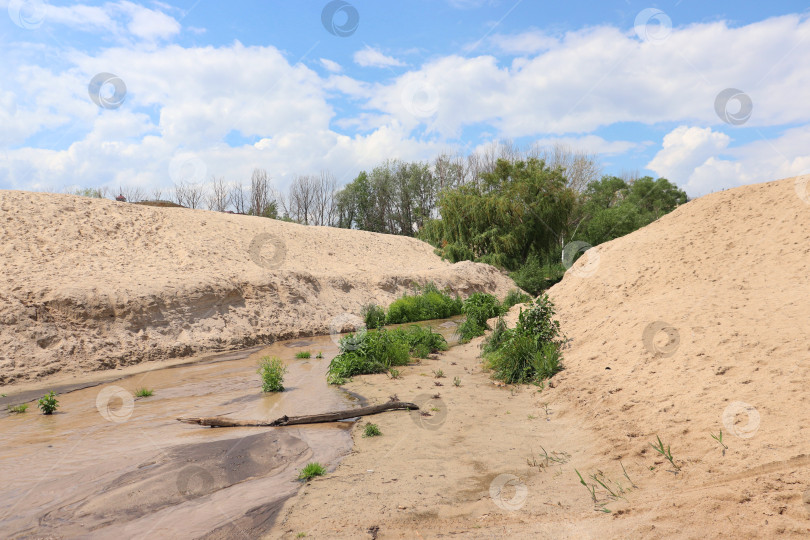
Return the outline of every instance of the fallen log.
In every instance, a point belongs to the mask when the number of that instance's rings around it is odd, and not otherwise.
[[[404,409],[409,410],[418,410],[419,406],[411,402],[394,401],[383,404],[341,411],[292,417],[284,416],[273,421],[247,420],[240,420],[221,417],[181,417],[176,420],[186,423],[212,427],[273,427],[320,423],[332,422],[394,410]]]

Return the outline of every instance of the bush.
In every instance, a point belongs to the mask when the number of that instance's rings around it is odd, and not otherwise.
[[[396,300],[389,306],[386,320],[386,324],[397,324],[427,320],[447,318],[461,313],[462,302],[458,295],[451,297],[448,291],[439,291],[435,284],[429,283],[421,289],[417,287],[415,296],[406,294]]]
[[[552,263],[542,264],[537,256],[530,256],[522,266],[510,274],[510,276],[520,288],[526,291],[533,296],[537,296],[544,290],[559,282],[562,278],[566,270],[562,263]]]
[[[505,298],[502,304],[502,312],[505,313],[512,307],[515,305],[530,302],[532,298],[527,294],[518,289],[511,289]]]
[[[263,392],[280,392],[284,390],[283,383],[283,377],[287,370],[282,361],[277,357],[262,357],[258,372],[261,376],[262,380],[262,388]]]
[[[58,401],[55,396],[57,395],[52,391],[50,392],[38,400],[38,406],[41,410],[44,415],[51,415],[58,407]]]
[[[362,307],[362,316],[367,328],[381,328],[385,323],[386,317],[385,310],[381,307],[375,304],[369,304]]]
[[[467,316],[465,320],[459,327],[459,333],[461,337],[461,342],[467,342],[471,339],[478,336],[483,335],[488,328],[486,321],[490,318],[501,315],[501,307],[496,297],[487,293],[474,293],[464,301],[462,310]]]
[[[410,361],[408,344],[399,333],[381,329],[376,331],[359,332],[355,334],[349,334],[340,340],[340,352],[330,363],[327,373],[327,379],[330,384],[340,384],[346,379],[355,375],[387,372],[391,367],[405,365]]]
[[[307,481],[315,477],[325,475],[326,471],[324,467],[319,463],[315,462],[311,462],[306,465],[299,473],[298,479]]]
[[[494,371],[493,377],[508,383],[516,383],[539,382],[552,376],[562,369],[561,339],[559,321],[553,319],[555,312],[553,302],[544,294],[536,300],[527,310],[521,310],[516,328],[508,330],[502,318],[499,319],[495,329],[484,345],[483,349],[486,366]]]
[[[410,325],[406,328],[401,327],[390,331],[394,339],[401,340],[407,343],[410,356],[418,358],[426,358],[431,354],[440,351],[444,351],[449,348],[445,339],[441,334],[434,332],[428,327],[422,327],[418,325]]]

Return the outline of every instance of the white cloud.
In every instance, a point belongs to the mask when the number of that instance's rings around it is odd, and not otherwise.
[[[509,54],[536,54],[550,49],[558,44],[558,40],[538,30],[531,30],[522,33],[509,35],[501,34],[496,34],[490,37],[489,41],[502,52]]]
[[[377,49],[368,47],[354,53],[354,62],[363,67],[389,67],[404,66],[405,64],[398,59],[385,55]]]
[[[731,147],[732,138],[722,133],[713,132],[710,128],[701,128],[681,126],[665,136],[663,148],[647,166],[657,174],[676,182],[691,196],[700,196],[711,192],[747,184],[794,176],[810,169],[810,126],[789,129],[773,140],[762,140]]]
[[[320,62],[323,67],[329,71],[334,73],[338,73],[342,71],[342,66],[338,63],[334,61],[324,58],[320,58]]]

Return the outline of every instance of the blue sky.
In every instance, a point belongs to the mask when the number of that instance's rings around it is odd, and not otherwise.
[[[527,146],[560,144],[599,154],[606,175],[631,170],[672,179],[693,196],[740,185],[796,175],[810,170],[810,104],[803,99],[810,84],[810,22],[807,8],[799,2],[761,3],[672,1],[656,3],[617,1],[563,3],[487,0],[430,0],[406,2],[320,1],[49,2],[38,0],[1,0],[0,41],[4,59],[0,75],[0,188],[60,191],[77,187],[126,186],[165,190],[177,180],[208,182],[213,176],[246,183],[254,167],[266,168],[279,191],[296,175],[330,170],[342,183],[387,158],[428,161],[441,152],[466,154],[505,138]],[[94,100],[87,88],[95,76],[106,73]],[[737,89],[718,109],[717,100],[725,89]]]

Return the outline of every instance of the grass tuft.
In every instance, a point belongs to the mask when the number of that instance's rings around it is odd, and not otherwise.
[[[141,397],[143,398],[152,396],[154,392],[150,389],[143,387],[144,388],[140,388],[135,391],[135,396],[137,397]]]
[[[307,359],[311,358],[311,352],[307,351],[300,351],[295,354],[295,358],[302,359]]]
[[[20,405],[13,406],[9,405],[7,408],[10,413],[14,413],[19,414],[25,413],[29,405],[27,404],[18,404]]]
[[[370,423],[365,425],[363,437],[371,437],[378,436],[382,435],[382,433],[377,425],[372,423]]]
[[[307,481],[315,477],[325,475],[326,471],[324,467],[319,463],[315,462],[311,462],[306,465],[299,473],[298,479]]]

